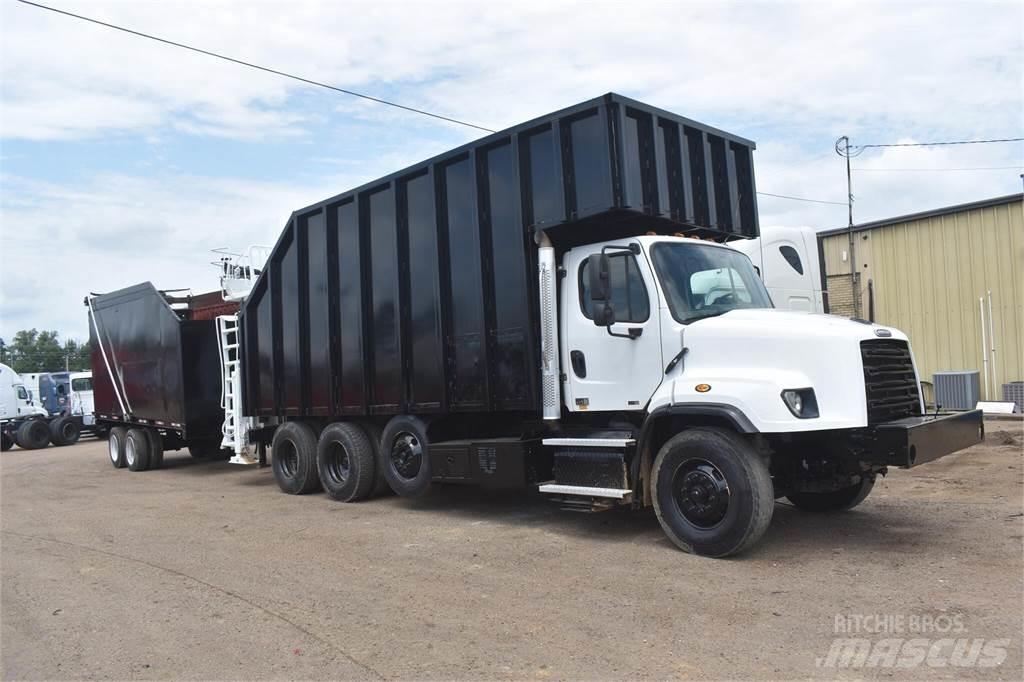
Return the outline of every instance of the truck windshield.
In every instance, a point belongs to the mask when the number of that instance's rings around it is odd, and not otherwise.
[[[735,309],[746,308],[771,308],[772,304],[762,282],[756,273],[749,259],[744,254],[706,244],[656,243],[652,249],[652,258],[674,319],[682,323],[688,323],[702,318],[716,316]]]

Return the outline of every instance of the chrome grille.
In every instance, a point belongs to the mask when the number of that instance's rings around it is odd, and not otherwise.
[[[909,347],[905,341],[889,339],[861,341],[861,348],[866,394],[867,411],[869,424],[891,421],[920,414],[919,392]]]

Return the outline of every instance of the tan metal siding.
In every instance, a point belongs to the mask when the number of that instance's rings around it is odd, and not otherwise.
[[[991,397],[998,400],[1001,383],[1024,379],[1024,291],[1024,207],[1020,201],[977,209],[960,211],[879,227],[855,233],[857,261],[861,275],[861,317],[868,316],[867,286],[870,279],[874,285],[875,321],[900,329],[910,336],[922,379],[930,381],[933,373],[942,370],[982,370],[982,358],[979,297],[984,298],[992,290],[996,343],[997,383],[991,389]],[[847,234],[827,236],[823,242],[826,276],[849,273],[849,263],[841,260],[842,251],[848,250]]]

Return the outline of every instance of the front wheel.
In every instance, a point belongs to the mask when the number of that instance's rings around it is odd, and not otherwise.
[[[857,506],[870,494],[875,482],[875,476],[865,474],[860,477],[860,481],[856,484],[833,491],[825,492],[802,492],[788,494],[787,498],[793,505],[802,510],[816,512],[835,512],[848,510]]]
[[[722,557],[739,553],[755,543],[767,530],[774,508],[774,491],[767,464],[751,445],[735,433],[715,428],[693,428],[674,436],[660,450],[654,463],[651,485],[655,511],[664,531],[676,546],[687,552],[713,557]]]

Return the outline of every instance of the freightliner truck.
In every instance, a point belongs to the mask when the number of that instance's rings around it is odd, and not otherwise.
[[[506,130],[294,212],[265,263],[243,258],[225,265],[225,297],[239,300],[239,311],[200,323],[149,284],[90,299],[97,420],[110,428],[110,460],[137,470],[157,466],[156,451],[187,446],[252,464],[270,460],[280,490],[294,495],[324,490],[331,499],[355,503],[387,488],[411,498],[447,484],[533,488],[570,508],[597,511],[621,505],[653,508],[667,536],[683,550],[717,558],[743,551],[764,535],[778,497],[811,512],[847,510],[861,502],[890,467],[912,468],[976,443],[984,436],[981,413],[925,414],[910,342],[898,330],[853,319],[776,309],[749,257],[724,243],[759,236],[751,141],[612,93]],[[160,314],[143,324],[145,308]]]

